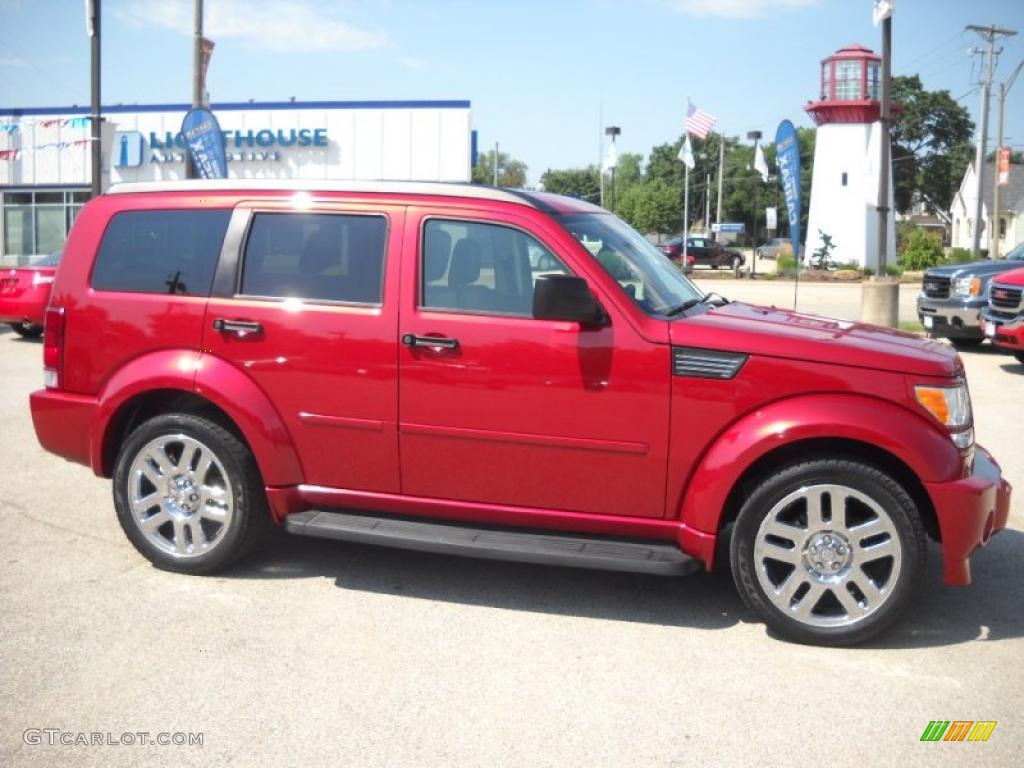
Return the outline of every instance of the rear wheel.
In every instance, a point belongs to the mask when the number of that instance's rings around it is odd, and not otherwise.
[[[14,331],[23,338],[39,338],[43,332],[43,326],[27,323],[12,323],[11,326]]]
[[[733,532],[730,555],[735,582],[746,604],[783,637],[799,642],[826,645],[847,645],[861,642],[881,632],[903,612],[921,577],[926,559],[926,539],[914,502],[900,485],[882,471],[858,462],[834,459],[795,464],[765,480],[748,498],[740,512]]]
[[[216,422],[190,414],[168,414],[149,419],[133,431],[122,447],[117,460],[113,481],[114,500],[120,525],[137,550],[159,568],[185,573],[202,574],[226,568],[248,552],[267,527],[269,516],[264,487],[251,452],[241,440]]]
[[[1018,362],[1024,365],[1024,352],[1016,352],[1015,351],[1014,356]]]

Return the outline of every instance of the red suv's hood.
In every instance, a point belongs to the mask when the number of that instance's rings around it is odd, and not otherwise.
[[[963,368],[957,353],[951,346],[915,335],[885,328],[778,309],[733,303],[671,325],[672,344],[744,352],[753,354],[934,376],[953,376]]]
[[[1024,286],[1024,268],[1020,268],[1005,272],[998,275],[993,279],[994,283],[1016,286]]]

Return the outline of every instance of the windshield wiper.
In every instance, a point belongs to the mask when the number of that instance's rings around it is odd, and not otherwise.
[[[664,316],[669,317],[677,315],[702,303],[703,299],[689,299],[674,307],[669,308],[662,312]]]
[[[707,303],[711,303],[717,306],[725,305],[731,303],[729,299],[716,292],[710,292],[704,296],[701,301]],[[711,301],[711,297],[717,297],[719,301]]]
[[[677,315],[700,304],[708,303],[714,306],[720,306],[731,303],[728,299],[715,292],[711,292],[698,299],[689,299],[676,306],[669,308],[662,312],[664,316],[669,317]],[[712,297],[717,297],[718,301],[712,300]]]

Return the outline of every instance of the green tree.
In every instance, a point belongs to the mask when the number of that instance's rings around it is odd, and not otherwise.
[[[513,158],[509,154],[498,151],[498,187],[521,188],[526,185],[526,179],[527,165],[523,162]],[[494,183],[494,152],[481,152],[478,156],[478,161],[472,172],[472,181],[479,184],[490,185]]]
[[[583,168],[556,170],[548,169],[541,177],[540,181],[545,191],[575,197],[594,204],[599,204],[600,198],[600,177],[597,168],[593,165]]]
[[[616,213],[641,233],[673,233],[679,231],[683,225],[682,206],[678,191],[660,180],[653,180],[634,185],[627,190],[616,202]]]
[[[967,109],[956,102],[947,90],[925,91],[918,75],[894,77],[892,83],[892,100],[902,108],[894,115],[892,128],[894,195],[896,209],[902,212],[909,210],[916,196],[932,211],[948,209],[974,152],[971,142],[974,126]]]

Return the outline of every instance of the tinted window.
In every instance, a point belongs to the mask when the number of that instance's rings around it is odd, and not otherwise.
[[[533,289],[536,279],[543,274],[570,274],[554,254],[534,238],[515,228],[473,222],[429,220],[424,227],[421,305],[426,308],[511,315],[532,316]]]
[[[189,295],[208,295],[230,213],[226,210],[206,211],[134,211],[115,214],[104,234],[92,277],[92,287],[98,290]]]
[[[360,303],[380,303],[382,294],[382,274],[386,242],[387,218],[375,215],[263,213],[255,215],[246,243],[241,292],[246,295]]]

